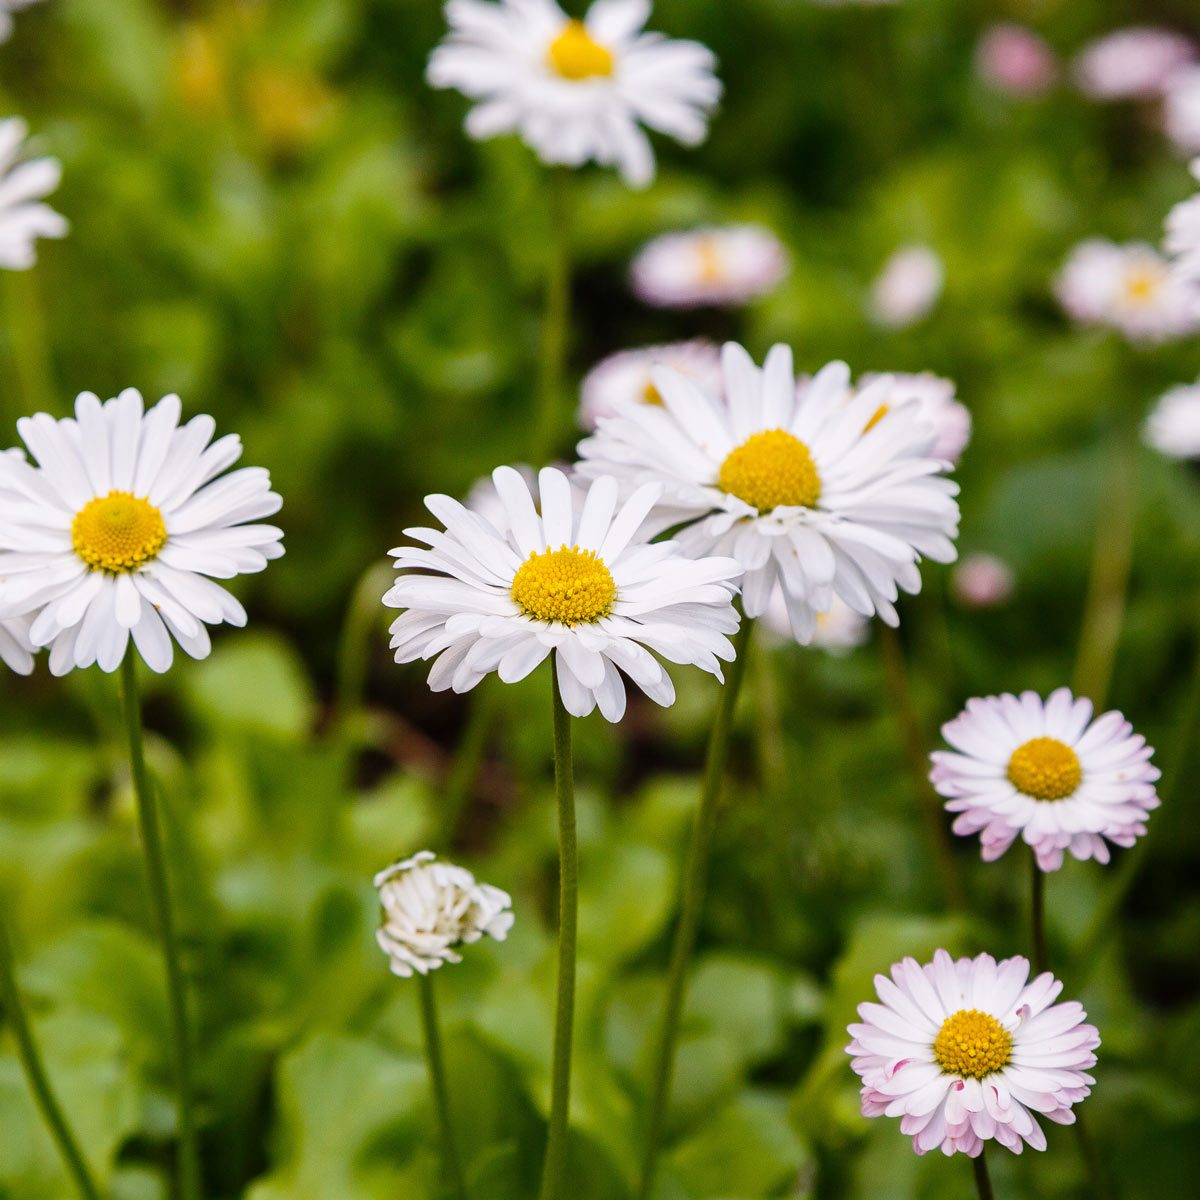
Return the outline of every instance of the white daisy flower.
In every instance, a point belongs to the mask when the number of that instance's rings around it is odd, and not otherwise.
[[[196,416],[180,427],[180,399],[170,394],[144,414],[141,394],[131,388],[103,404],[92,392],[79,395],[74,418],[57,419],[44,413],[18,421],[18,430],[37,465],[30,465],[18,454],[0,456],[0,618],[31,617],[30,639],[36,647],[50,647],[50,669],[55,676],[96,663],[107,673],[118,669],[131,638],[149,668],[160,673],[172,664],[172,637],[192,658],[204,658],[211,650],[206,624],[245,625],[246,613],[234,596],[212,581],[258,571],[283,554],[278,527],[249,523],[277,512],[281,503],[264,468],[244,468],[222,475],[242,454],[240,438],[229,434],[210,444],[215,426],[211,416]]]
[[[721,386],[720,349],[715,343],[702,339],[693,340],[624,351],[608,356],[590,370],[583,380],[581,392],[580,423],[586,429],[593,429],[600,417],[613,415],[619,406],[628,401],[661,406],[662,400],[653,382],[653,370],[660,365],[668,366],[695,380],[698,385],[716,394]]]
[[[872,286],[869,303],[869,313],[876,324],[895,329],[905,328],[922,320],[930,313],[942,295],[944,284],[944,268],[941,258],[930,246],[912,245],[898,249],[887,261]]]
[[[1103,100],[1150,98],[1161,95],[1171,75],[1196,57],[1196,49],[1191,40],[1170,30],[1151,27],[1132,27],[1119,30],[1089,43],[1076,57],[1074,71],[1078,87],[1092,99]]]
[[[895,405],[911,400],[915,402],[920,415],[935,427],[935,439],[929,455],[956,466],[970,439],[972,424],[970,412],[956,397],[956,387],[952,381],[928,372],[914,374],[896,373],[890,374],[891,385],[889,393],[868,420],[866,428],[870,429]],[[867,373],[860,379],[859,388],[873,385],[881,376],[877,373]]]
[[[12,34],[14,26],[12,14],[26,9],[41,0],[0,0],[0,43],[7,42]]]
[[[70,228],[66,219],[42,201],[57,188],[61,179],[61,166],[55,158],[47,157],[21,160],[29,127],[19,118],[0,119],[0,269],[27,270],[36,264],[36,239],[41,238],[62,238]]]
[[[1055,283],[1056,295],[1066,314],[1080,324],[1114,329],[1133,342],[1159,342],[1184,336],[1200,328],[1200,300],[1153,247],[1142,243],[1117,244],[1093,238],[1078,245],[1069,256]]]
[[[1200,281],[1200,191],[1198,193],[1174,206],[1166,220],[1165,248],[1172,259],[1173,270],[1187,282],[1194,285]],[[1190,170],[1195,180],[1200,181],[1200,157],[1191,162]]]
[[[1188,66],[1171,76],[1165,92],[1162,115],[1163,128],[1179,153],[1190,156],[1200,153],[1200,66]]]
[[[994,555],[983,553],[967,555],[954,569],[951,576],[952,593],[959,604],[970,609],[984,610],[1001,606],[1011,598],[1016,582],[1013,570],[1006,562]]]
[[[540,515],[527,485],[513,468],[500,467],[492,475],[506,514],[504,523],[492,523],[444,495],[427,496],[426,505],[446,529],[413,528],[405,533],[430,548],[405,546],[391,551],[401,576],[383,600],[388,606],[406,610],[390,627],[396,662],[436,659],[428,679],[431,689],[466,692],[493,670],[508,684],[525,678],[552,652],[564,705],[574,716],[587,716],[597,705],[608,721],[620,721],[627,702],[621,671],[655,702],[665,706],[674,702],[674,684],[650,650],[671,662],[696,665],[722,679],[720,663],[735,657],[729,637],[739,623],[731,601],[741,566],[729,558],[686,558],[676,542],[645,543],[637,533],[662,491],[657,485],[640,488],[619,508],[617,480],[603,477],[592,482],[581,504],[563,472],[550,467],[539,472]]]
[[[847,403],[850,375],[844,363],[829,364],[797,395],[790,348],[776,345],[760,370],[740,346],[728,343],[723,350],[724,396],[712,398],[679,373],[660,367],[654,377],[665,406],[629,405],[617,417],[600,420],[597,433],[579,445],[582,475],[616,474],[628,489],[656,481],[666,488],[655,515],[660,529],[686,524],[678,539],[688,552],[730,554],[744,567],[743,602],[748,617],[763,614],[777,583],[782,585],[795,638],[807,644],[816,632],[817,615],[830,609],[837,595],[862,616],[878,615],[895,626],[898,588],[914,594],[921,586],[919,559],[952,562],[958,522],[957,485],[939,476],[947,464],[929,456],[936,432],[912,399],[896,404],[869,430],[870,417],[892,397],[892,380],[885,376],[864,387]]]
[[[651,10],[649,0],[595,0],[584,20],[570,19],[553,0],[449,0],[444,10],[452,31],[431,57],[427,79],[436,88],[455,88],[478,102],[467,117],[466,132],[478,140],[518,133],[546,163],[578,167],[589,161],[616,167],[629,186],[645,187],[656,172],[653,152],[642,126],[661,132],[690,147],[700,144],[707,135],[707,117],[722,94],[711,51],[696,42],[668,39],[642,30]]]
[[[682,309],[744,305],[773,291],[788,274],[791,260],[781,241],[769,230],[758,225],[744,224],[699,229],[662,235],[645,245],[633,260],[630,278],[633,291],[644,303],[661,308]]]
[[[404,979],[462,961],[456,947],[476,942],[486,935],[503,942],[514,922],[511,895],[498,888],[477,882],[470,870],[449,863],[437,861],[434,852],[423,851],[376,874],[373,882],[379,892],[385,920],[377,932],[377,942],[390,961],[390,970]]]
[[[869,637],[870,623],[867,618],[856,612],[837,596],[828,611],[817,614],[811,645],[838,656],[864,644]],[[786,599],[781,587],[776,587],[761,617],[762,625],[776,638],[791,641],[793,637]]]
[[[1148,417],[1143,430],[1144,441],[1152,448],[1169,457],[1179,459],[1200,459],[1200,379],[1196,384],[1173,387],[1161,397]]]
[[[911,1137],[917,1155],[939,1148],[947,1157],[959,1152],[975,1158],[992,1139],[1018,1155],[1026,1145],[1044,1151],[1047,1143],[1037,1115],[1063,1125],[1075,1123],[1074,1106],[1090,1094],[1100,1037],[1079,1002],[1055,1003],[1064,985],[1048,971],[1029,981],[1030,963],[1020,956],[998,962],[988,954],[955,960],[944,950],[937,950],[931,964],[920,965],[911,957],[893,965],[889,976],[876,975],[874,983],[880,1003],[864,1003],[857,1008],[862,1021],[848,1026],[853,1070],[862,1078],[862,1115],[900,1117],[900,1130]]]
[[[1161,773],[1149,762],[1153,752],[1119,712],[1110,711],[1092,721],[1093,704],[1060,687],[1045,702],[1033,692],[971,699],[960,715],[942,727],[943,735],[955,752],[934,751],[930,778],[949,812],[959,814],[952,827],[957,835],[980,834],[983,860],[992,862],[1002,856],[1019,836],[1031,847],[1043,872],[1060,869],[1066,851],[1079,860],[1111,861],[1107,842],[1129,848],[1146,830],[1147,815],[1160,804],[1154,785]]]

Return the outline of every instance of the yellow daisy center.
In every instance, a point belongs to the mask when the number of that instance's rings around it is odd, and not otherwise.
[[[572,19],[567,22],[562,31],[549,47],[548,54],[549,65],[560,76],[569,80],[578,81],[590,78],[612,76],[614,69],[614,57],[610,50],[593,39],[582,20]]]
[[[1158,264],[1147,264],[1132,269],[1126,279],[1125,286],[1127,298],[1134,304],[1145,304],[1153,301],[1166,277],[1166,270]]]
[[[167,531],[161,513],[157,507],[127,491],[113,490],[105,496],[92,499],[75,516],[71,526],[72,543],[76,553],[91,569],[117,574],[135,571],[157,557],[167,540]]]
[[[564,545],[558,549],[532,553],[517,571],[511,587],[511,596],[524,613],[540,620],[571,625],[594,622],[609,614],[616,597],[616,584],[604,561],[593,551]]]
[[[764,513],[780,505],[814,507],[821,495],[821,481],[808,447],[793,435],[781,429],[771,429],[754,434],[727,456],[720,469],[718,486],[723,492],[736,496]]]
[[[980,1079],[1000,1070],[1010,1062],[1012,1054],[1012,1036],[994,1016],[976,1009],[963,1009],[953,1014],[944,1021],[934,1042],[933,1050],[936,1061],[945,1072]]]
[[[1008,779],[1019,791],[1038,800],[1051,801],[1063,799],[1073,794],[1082,780],[1082,767],[1074,750],[1058,739],[1047,737],[1037,737],[1023,744],[1012,754],[1007,771]]]
[[[642,399],[643,403],[653,406],[664,406],[664,401],[660,391],[651,380],[647,380],[642,391]]]
[[[725,277],[725,263],[720,251],[720,246],[716,238],[711,236],[705,236],[698,240],[696,248],[698,259],[700,277],[703,282],[713,284],[720,282]]]
[[[864,427],[863,432],[868,432],[886,417],[889,411],[889,405],[885,403],[880,405]]]

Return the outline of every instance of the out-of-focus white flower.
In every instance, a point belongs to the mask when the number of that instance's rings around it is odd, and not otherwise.
[[[866,428],[871,429],[891,408],[915,400],[918,413],[935,427],[936,435],[929,455],[956,466],[970,439],[972,427],[970,411],[956,399],[956,388],[952,381],[928,372],[914,374],[897,373],[886,376],[892,383],[879,408],[871,415]],[[871,385],[884,376],[869,372],[859,379],[858,390]]]
[[[719,393],[722,383],[719,346],[703,338],[616,353],[602,360],[584,378],[581,391],[580,424],[587,429],[593,429],[600,417],[613,415],[619,407],[627,402],[662,405],[663,401],[653,381],[653,370],[664,364],[695,380],[697,385],[712,393]]]
[[[454,864],[438,861],[434,852],[423,851],[408,859],[394,864],[375,876],[374,884],[378,890],[385,920],[377,932],[377,943],[389,958],[391,972],[406,978],[461,961],[457,947],[479,941],[485,934],[498,941],[504,941],[514,921],[511,896],[497,887],[478,883],[471,872]]]
[[[1103,100],[1150,98],[1161,95],[1173,73],[1196,57],[1196,48],[1189,38],[1169,30],[1151,27],[1132,27],[1117,31],[1091,42],[1076,56],[1073,71],[1079,88],[1092,99]]]
[[[1112,328],[1133,342],[1158,342],[1184,336],[1200,328],[1200,298],[1170,267],[1168,261],[1151,246],[1143,243],[1117,244],[1097,238],[1080,243],[1070,254],[1055,283],[1055,292],[1065,312],[1080,324]]]
[[[863,1116],[899,1116],[901,1132],[912,1137],[917,1155],[939,1148],[947,1157],[959,1152],[975,1158],[992,1139],[1016,1154],[1026,1145],[1044,1151],[1047,1142],[1036,1116],[1064,1125],[1075,1123],[1072,1107],[1089,1095],[1100,1035],[1078,1002],[1055,1003],[1064,986],[1047,971],[1029,982],[1030,963],[1023,956],[997,962],[989,954],[955,960],[939,949],[928,966],[909,958],[893,965],[889,976],[874,977],[879,1002],[859,1005],[860,1023],[850,1025],[852,1066],[863,1082],[861,1098]]]
[[[12,35],[14,24],[12,14],[25,9],[41,0],[0,0],[0,43],[6,42]]]
[[[708,306],[721,307],[745,304],[772,292],[790,271],[789,254],[774,233],[758,225],[744,224],[700,229],[664,235],[651,241],[638,253],[631,267],[631,284],[636,295],[647,304],[664,308],[685,309]]]
[[[984,33],[977,47],[975,60],[977,73],[984,82],[996,90],[1017,96],[1033,96],[1042,94],[1054,85],[1059,75],[1059,65],[1056,56],[1044,39],[1030,29],[1017,24],[1004,22],[992,25]]]
[[[1143,432],[1144,439],[1150,447],[1171,458],[1194,459],[1200,458],[1200,379],[1195,384],[1178,386],[1171,389],[1160,398],[1146,421]]]
[[[869,637],[870,621],[852,609],[839,597],[835,597],[832,607],[827,611],[816,615],[814,632],[810,644],[836,655],[842,655],[865,643]],[[794,640],[785,596],[781,587],[776,587],[761,617],[762,624],[774,637],[787,641]]]
[[[1153,752],[1119,712],[1111,711],[1093,720],[1093,704],[1060,687],[1045,701],[1032,692],[971,699],[962,713],[943,727],[942,733],[955,752],[934,751],[930,778],[939,794],[947,798],[946,810],[958,814],[952,828],[957,835],[980,834],[983,860],[992,861],[1003,855],[1019,835],[1031,847],[1043,872],[1060,869],[1066,851],[1078,860],[1110,861],[1108,842],[1128,848],[1146,831],[1146,818],[1160,804],[1154,785],[1161,773],[1149,762]]]
[[[10,270],[27,270],[36,264],[36,239],[41,238],[62,238],[70,228],[66,219],[42,201],[57,188],[61,179],[61,166],[56,159],[48,157],[21,160],[28,129],[23,119],[12,117],[0,121],[0,268]]]
[[[697,42],[668,39],[642,30],[650,11],[650,0],[596,0],[583,20],[570,19],[553,0],[449,0],[444,9],[452,31],[431,56],[427,78],[434,87],[456,89],[477,102],[466,119],[467,133],[479,140],[518,133],[545,163],[578,167],[590,161],[617,168],[630,187],[645,187],[655,175],[655,157],[642,125],[663,133],[690,147],[701,143],[707,135],[708,115],[722,94],[712,53]]]
[[[1172,267],[1180,278],[1191,284],[1200,283],[1200,192],[1176,205],[1169,213],[1166,222],[1165,247],[1172,260]],[[1200,181],[1200,157],[1191,162],[1190,170],[1194,178]]]
[[[977,553],[966,556],[954,569],[951,576],[951,587],[955,598],[963,607],[982,610],[1001,606],[1010,599],[1015,585],[1014,575],[1011,567],[1001,559],[991,554]]]
[[[941,258],[930,246],[910,245],[897,250],[887,261],[871,288],[869,310],[873,320],[882,326],[899,329],[917,323],[929,314],[941,296],[944,285],[944,269]]]
[[[1172,75],[1165,93],[1162,118],[1165,131],[1179,153],[1189,156],[1200,153],[1200,67],[1186,67]]]

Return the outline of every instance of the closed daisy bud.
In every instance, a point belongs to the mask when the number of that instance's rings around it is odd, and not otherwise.
[[[44,203],[44,198],[57,189],[61,179],[61,167],[56,159],[48,157],[23,159],[24,143],[28,131],[25,122],[17,118],[0,119],[0,270],[27,270],[36,264],[36,242],[38,238],[60,238],[65,236],[69,227],[65,218]],[[5,27],[0,22],[0,36]],[[0,18],[8,16],[0,10]]]
[[[1152,448],[1169,457],[1179,459],[1200,459],[1200,381],[1194,384],[1179,386],[1171,389],[1160,398],[1146,421],[1143,432],[1145,442]]]
[[[788,253],[774,233],[760,226],[749,224],[702,228],[687,232],[666,234],[651,241],[635,256],[630,273],[632,291],[645,303],[659,308],[682,309],[741,306],[772,292],[788,274],[790,263]]]
[[[862,1115],[897,1117],[918,1155],[939,1148],[947,1157],[959,1152],[975,1158],[992,1139],[1018,1155],[1026,1145],[1044,1151],[1047,1143],[1038,1116],[1063,1125],[1075,1123],[1074,1106],[1090,1094],[1100,1035],[1078,1002],[1055,1003],[1064,986],[1048,972],[1029,980],[1030,963],[1020,956],[998,962],[988,954],[955,960],[944,950],[937,950],[930,965],[907,958],[874,980],[880,1003],[864,1003],[857,1009],[862,1022],[849,1025],[851,1065],[862,1080]]]
[[[971,699],[960,715],[943,726],[942,733],[955,751],[934,751],[930,778],[939,794],[947,798],[946,811],[958,814],[952,829],[961,836],[980,835],[983,859],[991,862],[1005,853],[1018,836],[1031,847],[1043,872],[1060,869],[1066,852],[1079,860],[1110,861],[1109,843],[1128,848],[1145,832],[1148,813],[1160,805],[1154,786],[1161,772],[1149,762],[1153,752],[1119,712],[1111,711],[1093,720],[1093,704],[1061,687],[1045,701],[1032,692]]]
[[[425,974],[447,963],[461,962],[457,947],[478,941],[485,935],[503,942],[514,921],[510,894],[490,885],[478,883],[471,872],[453,864],[437,861],[434,852],[423,851],[380,872],[374,880],[383,910],[383,922],[377,933],[377,942],[389,959],[392,973],[402,977]]]

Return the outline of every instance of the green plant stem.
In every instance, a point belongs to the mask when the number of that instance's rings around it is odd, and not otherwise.
[[[922,817],[927,841],[947,903],[951,908],[961,911],[966,908],[966,893],[954,854],[942,805],[928,778],[930,766],[928,748],[912,693],[903,649],[897,632],[889,626],[881,625],[880,638],[885,678],[892,708],[898,723]]]
[[[186,991],[170,894],[165,851],[158,808],[145,763],[140,695],[136,672],[136,657],[131,646],[127,651],[122,666],[122,690],[133,781],[136,797],[153,912],[163,951],[171,1027],[177,1102],[179,1142],[178,1173],[180,1200],[197,1200],[201,1197],[199,1166],[195,1131],[191,1047]]]
[[[426,1060],[440,1128],[443,1154],[443,1162],[447,1188],[459,1200],[467,1200],[468,1194],[455,1139],[440,1034],[433,974],[423,974],[418,977],[421,1017]]]
[[[468,696],[469,712],[466,726],[461,737],[443,790],[441,825],[441,840],[444,845],[452,845],[478,778],[490,738],[500,713],[500,693],[493,680],[489,678],[482,681]]]
[[[85,1159],[50,1084],[23,1002],[18,984],[13,949],[6,919],[0,913],[0,1007],[16,1042],[17,1052],[35,1103],[57,1147],[64,1164],[80,1196],[87,1200],[99,1200],[100,1194],[93,1180]]]
[[[561,426],[559,407],[562,399],[571,304],[569,173],[565,170],[554,170],[549,179],[550,238],[549,242],[538,382],[538,409],[535,445],[539,465],[553,456]]]
[[[1045,874],[1038,864],[1036,856],[1031,850],[1030,854],[1031,872],[1031,933],[1033,968],[1038,975],[1046,970],[1048,961],[1045,922],[1045,895],[1046,887]]]
[[[578,881],[573,758],[570,718],[561,698],[556,665],[552,663],[550,672],[552,680],[555,784],[559,833],[560,879],[557,998],[553,1050],[551,1103],[540,1200],[558,1200],[563,1194],[568,1139],[575,994]]]
[[[669,965],[666,993],[655,1054],[643,1160],[638,1197],[647,1200],[652,1194],[671,1091],[677,1047],[690,964],[697,937],[704,900],[709,861],[729,751],[734,712],[746,670],[753,623],[744,617],[734,643],[736,656],[728,671],[708,745],[702,790],[687,855],[679,911]]]
[[[985,1152],[981,1150],[980,1154],[972,1160],[975,1183],[979,1200],[994,1200],[995,1195],[990,1178],[985,1156]]]

